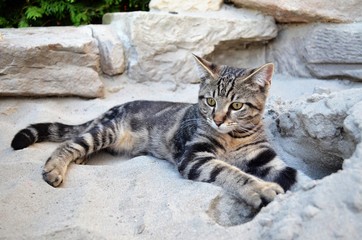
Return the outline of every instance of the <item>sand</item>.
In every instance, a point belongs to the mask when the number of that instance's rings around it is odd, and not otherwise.
[[[319,180],[309,180],[298,189],[281,196],[262,210],[253,220],[243,224],[236,224],[243,212],[243,206],[225,194],[221,188],[209,184],[190,181],[182,178],[173,165],[165,161],[149,157],[141,157],[129,159],[101,154],[94,156],[88,165],[71,165],[65,181],[61,187],[53,188],[42,180],[41,172],[44,162],[56,147],[57,143],[40,143],[16,152],[10,148],[10,142],[17,131],[31,123],[51,121],[58,121],[71,124],[81,123],[97,116],[112,106],[136,99],[195,102],[197,98],[198,85],[181,85],[176,88],[173,84],[160,83],[136,84],[125,77],[106,79],[106,97],[102,99],[60,98],[4,98],[0,100],[0,127],[1,131],[0,146],[0,239],[253,239],[355,239],[362,238],[362,164],[358,159],[362,157],[362,146],[359,145],[351,158],[344,163],[343,170]],[[310,95],[315,91],[337,91],[361,85],[347,82],[295,79],[285,76],[276,76],[271,91],[271,107],[276,100],[291,101],[305,95]],[[298,159],[278,148],[278,153],[283,157],[291,157],[295,167],[301,166]]]

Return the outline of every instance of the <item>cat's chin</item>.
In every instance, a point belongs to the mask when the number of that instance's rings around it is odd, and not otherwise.
[[[233,131],[233,129],[231,129],[228,127],[226,127],[222,125],[218,127],[216,124],[212,124],[212,128],[216,130],[218,132],[224,134],[226,134]]]
[[[233,130],[225,130],[218,128],[220,129],[216,129],[219,133],[226,134],[232,131]]]

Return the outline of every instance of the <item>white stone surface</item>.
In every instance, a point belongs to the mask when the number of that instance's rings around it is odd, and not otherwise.
[[[266,46],[266,61],[270,61],[276,63],[276,71],[280,73],[301,77],[309,77],[328,79],[337,79],[358,81],[362,81],[362,53],[359,47],[362,43],[362,23],[353,23],[349,24],[332,24],[286,25],[281,27],[276,40]]]
[[[5,29],[1,29],[2,38],[0,42],[0,96],[50,96],[48,95],[64,96],[75,95],[85,97],[99,97],[103,96],[103,85],[98,74],[99,70],[99,53],[96,41],[92,36],[92,32],[90,28],[86,27],[51,27],[45,28]]]
[[[269,0],[231,0],[236,6],[256,9],[274,17],[279,22],[285,23],[298,22],[354,22],[362,20],[362,5],[360,0],[348,0],[350,1],[340,0],[329,1],[321,0],[304,0],[300,1],[286,0],[281,1]]]
[[[117,33],[125,44],[126,57],[128,61],[127,75],[131,78],[140,82],[151,81],[168,81],[177,84],[181,82],[194,82],[197,78],[197,74],[192,64],[192,53],[196,54],[200,56],[204,56],[212,52],[219,43],[232,41],[236,44],[257,41],[265,41],[274,38],[277,33],[277,29],[273,19],[262,15],[253,11],[226,8],[220,11],[194,14],[188,13],[180,14],[158,13],[154,12],[148,13],[142,12],[105,14],[103,22],[110,25]]]
[[[356,79],[362,82],[362,49],[359,47],[362,46],[362,23],[357,23],[353,24],[342,24],[338,25],[336,24],[317,27],[312,30],[308,38],[306,38],[305,48],[306,52],[304,56],[308,62],[307,66],[311,73],[313,75],[319,78],[324,78],[339,77],[343,76],[350,79]]]
[[[282,137],[281,141],[285,146],[285,151],[303,160],[309,168],[327,174],[335,171],[341,168],[344,160],[352,156],[355,150],[356,145],[360,142],[360,134],[358,129],[349,115],[352,110],[362,102],[362,89],[345,90],[337,92],[316,94],[298,99],[289,103],[283,102],[277,117],[276,123],[278,131]]]
[[[114,31],[107,25],[90,25],[93,32],[93,36],[97,39],[100,55],[100,63],[103,73],[113,76],[114,75],[120,74],[124,73],[126,61],[124,55],[123,45],[119,39]]]
[[[40,143],[19,151],[13,151],[10,147],[11,140],[16,131],[31,123],[42,121],[58,121],[74,124],[94,118],[112,106],[134,99],[165,100],[196,102],[197,85],[185,85],[175,92],[168,90],[169,85],[164,83],[130,84],[124,79],[118,79],[111,84],[123,84],[117,93],[107,93],[104,99],[85,100],[77,98],[65,98],[21,99],[11,98],[3,99],[0,106],[0,127],[2,134],[0,141],[0,166],[1,170],[0,193],[0,236],[5,239],[189,239],[240,239],[240,235],[244,239],[362,239],[362,207],[361,203],[362,191],[362,147],[361,143],[362,123],[362,102],[353,101],[358,95],[354,90],[324,95],[317,101],[310,103],[314,112],[320,111],[326,116],[332,116],[324,113],[333,110],[324,106],[314,107],[317,102],[336,105],[336,111],[347,115],[343,123],[346,129],[352,132],[357,144],[355,151],[343,162],[343,169],[322,179],[309,182],[299,189],[280,196],[257,214],[255,218],[249,222],[231,227],[225,226],[235,224],[246,218],[247,209],[225,194],[220,188],[207,183],[194,182],[183,179],[172,165],[167,162],[148,157],[140,157],[128,160],[102,154],[94,156],[88,165],[71,165],[66,181],[61,188],[52,188],[42,180],[41,173],[42,166],[50,154],[58,144]],[[302,93],[302,88],[311,89],[308,82],[303,83],[290,81],[289,89],[296,88],[296,94]],[[272,88],[271,97],[279,97],[285,100],[289,99],[277,88]],[[275,77],[273,86],[284,86],[285,81]],[[283,108],[282,104],[272,103],[273,109]],[[298,100],[292,100],[296,103],[308,100],[304,97]]]
[[[153,10],[169,11],[174,12],[182,12],[187,11],[185,12],[202,11],[215,11],[219,10],[223,2],[222,0],[185,0],[181,1],[167,0],[151,0],[149,4],[150,9]]]

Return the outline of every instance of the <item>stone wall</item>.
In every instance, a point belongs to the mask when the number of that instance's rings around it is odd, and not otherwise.
[[[101,77],[102,72],[109,75],[122,74],[125,68],[125,63],[122,43],[115,36],[115,35],[108,26],[85,26],[83,27],[58,27],[36,28],[8,29],[0,29],[0,96],[78,96],[91,98],[96,97],[102,97],[104,94],[103,90],[104,86]]]
[[[266,41],[275,37],[277,33],[277,29],[273,19],[253,11],[232,9],[230,8],[216,12],[200,13],[178,13],[156,12],[117,13],[107,14],[103,17],[103,22],[107,24],[115,31],[125,44],[126,57],[128,61],[127,73],[130,78],[140,82],[153,81],[168,81],[178,83],[188,83],[197,81],[197,74],[194,70],[194,61],[191,53],[203,56],[215,51],[215,46],[224,41],[232,41],[236,44],[242,44],[248,42],[257,42]]]
[[[360,20],[361,5],[352,0],[348,4],[319,2],[312,4],[308,2],[298,3],[291,1],[276,3],[269,1],[229,1],[235,5],[225,4],[220,1],[177,1],[155,0],[150,2],[151,12],[114,13],[105,15],[103,21],[105,25],[94,26],[15,29],[0,29],[0,54],[5,57],[0,58],[0,96],[40,96],[57,95],[61,96],[74,95],[85,97],[100,97],[104,95],[102,78],[103,74],[114,76],[124,72],[135,82],[160,81],[171,82],[176,86],[182,83],[198,82],[194,66],[191,52],[219,63],[247,67],[255,67],[266,62],[275,62],[276,72],[298,77],[311,77],[323,79],[337,79],[362,81],[362,55],[359,47],[362,43],[362,22],[347,23]],[[275,24],[282,23],[308,22],[311,24]],[[344,22],[344,24],[326,23],[328,22]],[[318,8],[311,6],[317,4]]]

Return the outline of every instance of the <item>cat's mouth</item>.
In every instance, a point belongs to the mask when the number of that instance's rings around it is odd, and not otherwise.
[[[208,122],[211,126],[213,128],[219,132],[225,134],[231,132],[235,130],[238,124],[233,122],[225,122],[219,125],[216,124],[213,120],[209,119],[208,118]]]

